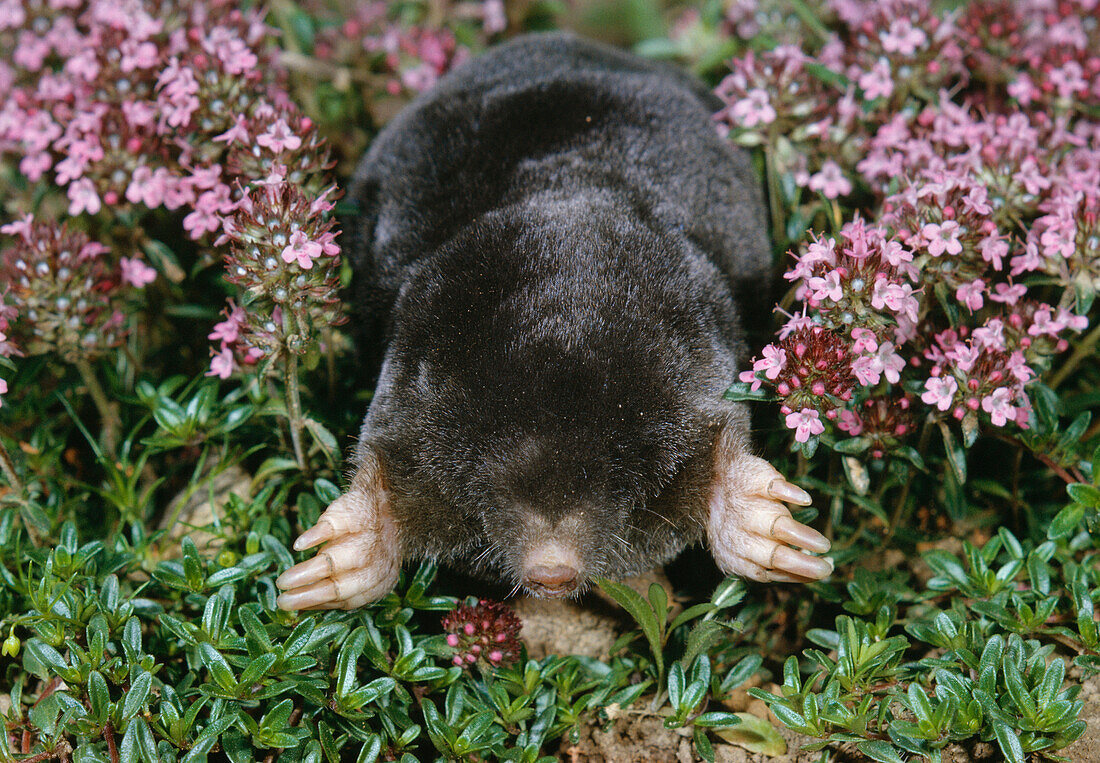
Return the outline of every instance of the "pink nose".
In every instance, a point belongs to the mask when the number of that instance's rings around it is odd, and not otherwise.
[[[528,587],[538,590],[543,593],[558,594],[569,592],[575,589],[577,585],[577,569],[564,565],[549,566],[545,565],[537,565],[526,571],[525,583]]]

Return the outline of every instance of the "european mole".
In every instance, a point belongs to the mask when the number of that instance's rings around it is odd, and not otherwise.
[[[721,570],[760,581],[803,582],[828,576],[832,563],[806,554],[830,549],[826,537],[794,520],[784,503],[807,505],[810,497],[750,451],[748,412],[722,396],[746,359],[735,294],[764,288],[771,262],[760,193],[748,158],[719,137],[710,118],[716,104],[704,87],[682,73],[568,34],[522,36],[454,69],[382,129],[359,167],[348,194],[360,205],[349,247],[356,277],[355,296],[363,332],[383,338],[377,387],[359,437],[350,487],[293,546],[299,550],[325,543],[319,554],[279,577],[282,609],[356,608],[378,599],[394,587],[403,558],[429,557],[521,587],[538,596],[564,596],[580,591],[595,576],[622,578],[667,562],[687,545],[705,539]]]

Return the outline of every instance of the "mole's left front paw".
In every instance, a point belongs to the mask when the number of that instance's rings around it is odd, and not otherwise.
[[[294,544],[295,551],[326,543],[316,556],[285,571],[275,582],[283,591],[276,602],[283,610],[319,609],[354,609],[378,600],[387,594],[396,584],[402,558],[395,525],[380,485],[361,482],[328,506],[314,526],[301,535]]]
[[[828,539],[812,528],[794,520],[785,504],[810,505],[810,497],[804,490],[788,482],[767,461],[745,454],[740,454],[731,459],[718,457],[707,519],[707,536],[712,553],[721,571],[763,582],[808,582],[826,577],[834,570],[831,560],[812,556],[803,552],[824,553],[831,547]]]

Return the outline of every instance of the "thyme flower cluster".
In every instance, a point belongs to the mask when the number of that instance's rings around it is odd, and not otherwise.
[[[19,218],[0,229],[0,282],[13,284],[2,296],[7,309],[19,305],[18,318],[7,318],[11,354],[57,351],[68,360],[87,359],[126,336],[138,310],[119,310],[127,295],[156,281],[159,272],[178,282],[184,274],[150,239],[141,223],[155,214],[174,214],[187,237],[201,244],[208,263],[224,254],[228,280],[242,289],[229,308],[242,330],[233,342],[217,341],[210,372],[223,377],[263,357],[273,359],[283,352],[303,352],[308,338],[341,320],[335,307],[339,250],[329,217],[334,193],[325,175],[330,165],[315,127],[289,100],[270,49],[271,33],[258,13],[244,12],[231,2],[178,3],[171,0],[7,0],[0,9],[0,168],[23,177],[10,202]],[[295,220],[292,226],[255,228],[258,220]],[[269,330],[276,319],[293,324],[293,332]]]
[[[901,0],[878,3],[833,0],[841,34],[830,37],[815,55],[787,46],[737,59],[717,92],[728,104],[715,118],[732,139],[745,145],[768,144],[773,170],[787,173],[835,219],[834,234],[817,233],[797,248],[787,273],[796,303],[776,341],[766,347],[740,379],[754,390],[764,386],[779,395],[784,419],[800,444],[827,434],[863,437],[876,457],[900,443],[919,419],[958,420],[967,433],[981,425],[1028,427],[1032,407],[1027,388],[1089,323],[1088,313],[1100,282],[1100,123],[1090,109],[1100,92],[1100,25],[1095,2],[974,3],[957,15],[932,16],[926,4]],[[874,200],[845,224],[839,224],[840,206],[860,189]]]
[[[442,620],[443,629],[447,632],[446,643],[454,652],[452,659],[453,664],[465,668],[470,668],[477,664],[489,667],[507,666],[517,661],[520,655],[519,635],[522,624],[512,609],[503,603],[481,600],[474,606],[464,605],[444,616]]]

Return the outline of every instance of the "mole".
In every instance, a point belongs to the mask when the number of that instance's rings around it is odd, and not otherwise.
[[[380,599],[395,586],[403,559],[430,558],[544,598],[578,595],[594,578],[635,576],[669,561],[688,545],[704,541],[721,571],[758,581],[809,582],[831,574],[828,539],[793,518],[786,504],[808,505],[811,497],[751,451],[749,411],[722,395],[745,364],[747,350],[738,305],[751,303],[769,285],[771,258],[761,191],[748,156],[718,135],[712,120],[716,99],[688,74],[568,33],[522,35],[460,65],[412,102],[376,136],[348,188],[358,208],[346,231],[358,332],[377,346],[362,361],[375,364],[379,378],[353,454],[349,487],[293,545],[299,551],[323,544],[316,555],[278,577],[281,609],[352,609]]]

